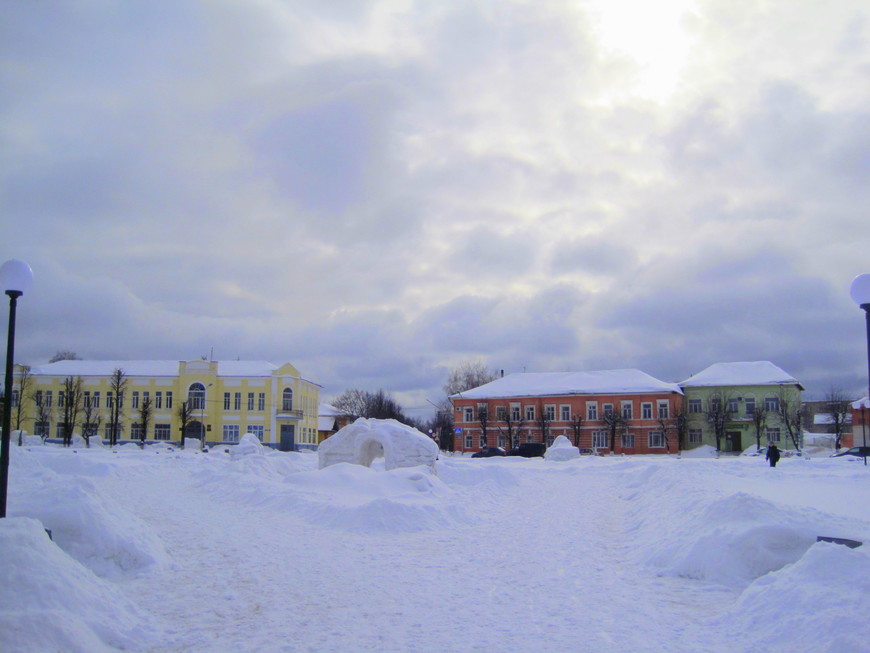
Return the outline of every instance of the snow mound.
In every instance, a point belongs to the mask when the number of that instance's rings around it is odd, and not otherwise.
[[[364,466],[347,463],[339,463],[315,472],[304,472],[288,477],[287,481],[298,493],[300,511],[310,522],[351,532],[374,533],[386,533],[413,532],[446,527],[467,520],[452,500],[453,492],[426,466],[396,468],[381,473]]]
[[[321,443],[318,448],[319,467],[322,469],[331,465],[344,462],[370,467],[374,459],[383,456],[386,470],[423,465],[433,467],[439,452],[438,446],[433,440],[416,429],[392,419],[386,420],[361,418],[344,427]]]
[[[738,599],[715,623],[728,628],[736,640],[732,648],[743,650],[793,651],[799,641],[801,651],[861,651],[867,649],[866,633],[860,628],[849,627],[844,620],[844,614],[866,615],[870,609],[870,555],[865,546],[854,550],[844,546],[822,542],[812,545],[802,557],[789,566],[758,579],[747,588]],[[788,606],[774,619],[770,618],[770,606]]]
[[[248,456],[232,462],[226,470],[207,468],[197,470],[197,485],[236,503],[253,508],[295,513],[309,523],[334,529],[360,533],[387,533],[416,532],[470,522],[455,493],[427,466],[397,468],[389,471],[380,471],[350,463],[338,463],[323,469],[314,469],[315,456],[301,456],[297,459],[278,454],[272,456]]]
[[[544,456],[546,460],[555,461],[563,461],[572,460],[580,457],[579,449],[571,444],[570,440],[565,435],[560,435],[555,439],[553,443],[546,451]]]
[[[111,583],[99,578],[52,543],[39,520],[23,517],[10,517],[0,521],[0,548],[3,552],[4,581],[0,585],[0,651],[64,651],[85,653],[149,648],[157,642],[152,618],[144,616],[133,602]]]
[[[10,510],[14,514],[37,518],[51,531],[56,544],[68,554],[100,576],[110,578],[137,575],[166,564],[169,558],[162,542],[149,526],[125,510],[113,499],[98,489],[90,479],[76,476],[65,477],[48,472],[30,492],[16,496]]]
[[[684,476],[687,472],[698,473],[704,468],[688,469],[677,461],[675,466],[639,466],[625,481],[626,491],[621,498],[631,502],[629,528],[636,557],[642,562],[658,569],[662,575],[700,579],[734,589],[743,589],[757,579],[799,560],[815,542],[819,532],[838,534],[844,531],[845,521],[810,508],[799,508],[774,502],[756,495],[740,491],[717,495],[699,486],[685,486]],[[691,465],[715,464],[719,461],[697,461]]]
[[[515,487],[520,483],[516,473],[499,464],[485,465],[469,464],[460,458],[447,458],[439,461],[436,470],[439,478],[451,487],[460,486],[478,486],[488,484],[499,490],[503,490]]]
[[[715,447],[708,445],[702,445],[692,449],[686,450],[681,452],[681,456],[687,458],[716,458],[717,456]]]
[[[251,433],[246,433],[241,438],[238,444],[233,447],[230,451],[233,458],[252,455],[264,455],[264,448],[257,436]]]
[[[44,446],[44,443],[42,437],[37,435],[23,435],[23,446]]]

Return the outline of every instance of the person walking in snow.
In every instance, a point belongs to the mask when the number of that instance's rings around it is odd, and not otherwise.
[[[774,443],[771,443],[768,448],[766,454],[766,458],[769,462],[771,467],[775,467],[780,458],[780,451]]]

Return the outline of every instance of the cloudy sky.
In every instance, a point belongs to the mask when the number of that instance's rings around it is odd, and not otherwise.
[[[834,384],[854,394],[867,390],[867,361],[863,314],[847,296],[852,277],[870,270],[870,10],[860,0],[557,0],[222,0],[3,2],[0,53],[0,259],[24,258],[34,270],[35,285],[19,304],[16,362],[41,363],[62,348],[86,358],[255,359],[292,362],[330,396],[349,388],[389,390],[415,415],[439,400],[448,369],[462,360],[479,360],[505,372],[639,368],[666,381],[680,381],[714,362],[767,359],[779,364],[820,397]]]

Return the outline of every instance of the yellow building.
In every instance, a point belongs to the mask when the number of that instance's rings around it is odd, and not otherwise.
[[[53,439],[62,439],[64,428],[67,379],[81,379],[81,406],[78,410],[74,433],[100,434],[104,441],[109,441],[112,406],[115,401],[112,380],[115,370],[122,369],[125,386],[120,403],[122,416],[118,436],[119,441],[141,441],[143,408],[150,405],[150,416],[145,437],[147,441],[179,441],[181,436],[181,411],[186,402],[188,417],[185,437],[199,438],[210,444],[237,442],[244,433],[254,433],[264,444],[286,451],[317,447],[319,385],[301,377],[297,369],[289,363],[279,366],[263,361],[105,361],[65,360],[30,368],[30,377],[21,393],[21,366],[16,366],[12,406],[21,403],[21,429]]]

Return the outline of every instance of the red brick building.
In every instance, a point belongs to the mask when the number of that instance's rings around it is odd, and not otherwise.
[[[521,442],[545,442],[548,446],[556,436],[565,435],[579,448],[594,451],[633,454],[677,452],[677,419],[683,415],[683,393],[677,384],[665,383],[637,369],[585,372],[543,373],[518,373],[505,376],[485,385],[451,396],[455,429],[454,446],[456,451],[475,452],[486,446],[500,446],[508,450]]]
[[[851,413],[852,419],[851,423],[852,427],[851,433],[844,436],[841,441],[841,446],[845,448],[850,448],[854,446],[865,446],[870,443],[870,399],[866,397],[852,403],[852,408]],[[851,438],[847,437],[851,434]]]

